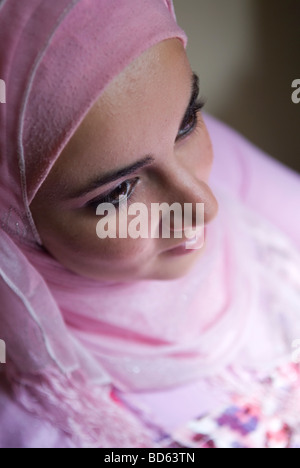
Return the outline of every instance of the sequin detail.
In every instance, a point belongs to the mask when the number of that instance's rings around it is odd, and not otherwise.
[[[162,445],[169,448],[183,447],[190,448],[300,448],[300,364],[287,363],[277,367],[270,375],[258,380],[256,384],[257,389],[255,393],[249,396],[235,393],[232,396],[232,401],[230,405],[221,407],[212,414],[193,419],[175,431],[171,438]]]

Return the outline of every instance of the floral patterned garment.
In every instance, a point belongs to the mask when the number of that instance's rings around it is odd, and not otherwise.
[[[164,441],[160,446],[168,448],[300,448],[300,368],[299,364],[289,362],[279,366],[268,376],[256,376],[255,392],[247,396],[237,392],[232,393],[232,404],[217,409],[213,414],[203,415],[190,421],[176,430],[172,437]],[[253,387],[253,375],[249,375],[249,383]]]
[[[217,376],[210,379],[211,387],[221,386],[227,394],[229,404],[223,404],[214,411],[194,418],[174,431],[171,438],[162,444],[166,447],[213,448],[300,448],[300,339],[294,338],[298,336],[300,319],[299,300],[300,286],[299,253],[274,229],[272,235],[267,225],[254,223],[250,216],[248,227],[256,244],[257,260],[261,266],[262,280],[262,295],[271,331],[270,338],[275,335],[279,341],[279,332],[281,336],[281,341],[285,350],[285,356],[270,365],[268,369],[247,369],[240,364],[230,366]],[[255,348],[255,335],[251,346]],[[287,286],[288,294],[282,291]],[[270,283],[269,276],[273,277]]]

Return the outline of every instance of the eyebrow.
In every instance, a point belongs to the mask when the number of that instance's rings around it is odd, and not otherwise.
[[[80,198],[101,187],[115,181],[128,176],[147,166],[151,165],[155,162],[155,158],[150,154],[132,164],[116,171],[115,170],[111,171],[100,177],[98,177],[87,185],[85,188],[78,191],[72,194],[68,198],[72,199],[76,198]],[[199,94],[199,78],[197,74],[193,73],[191,77],[191,91],[190,100],[184,116],[182,120],[183,122],[185,116],[191,105],[197,98]]]

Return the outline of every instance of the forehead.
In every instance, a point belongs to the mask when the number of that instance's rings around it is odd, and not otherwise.
[[[160,43],[148,50],[124,70],[107,88],[89,112],[58,159],[52,172],[58,177],[65,173],[72,174],[75,184],[77,179],[81,184],[84,177],[89,178],[94,169],[99,172],[119,166],[122,159],[127,163],[133,162],[147,152],[155,152],[153,145],[160,135],[164,135],[164,127],[170,126],[170,121],[176,121],[178,126],[184,108],[188,102],[190,92],[191,70],[182,42],[176,39],[172,39]],[[81,168],[77,175],[75,168]]]
[[[176,85],[176,76],[180,79],[181,75],[191,75],[190,66],[184,48],[180,40],[176,39],[172,39],[159,43],[148,50],[127,67],[106,89],[99,101],[100,106],[121,100],[132,100],[137,101],[148,96],[159,95],[160,87],[172,87],[172,84]]]
[[[143,54],[123,71],[106,89],[86,117],[79,131],[85,130],[97,120],[105,127],[107,122],[111,122],[112,119],[117,119],[126,115],[129,117],[139,119],[141,114],[149,113],[166,104],[170,105],[170,97],[173,101],[177,93],[182,93],[183,88],[190,85],[191,69],[184,49],[181,42],[176,39],[164,41],[151,48]],[[187,89],[188,94],[191,91]]]

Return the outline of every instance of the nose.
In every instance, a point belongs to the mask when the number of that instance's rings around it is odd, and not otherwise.
[[[172,216],[170,229],[174,232],[179,231],[177,227],[178,224],[187,227],[185,228],[195,229],[203,227],[203,220],[205,225],[213,220],[217,215],[218,211],[218,202],[207,182],[199,179],[194,174],[184,170],[183,168],[174,171],[169,179],[169,204],[177,203],[181,205],[181,209],[182,217],[179,224],[176,221],[176,211]],[[204,208],[204,216],[200,217],[201,221],[199,226],[199,212]],[[188,211],[188,216],[186,217]]]

